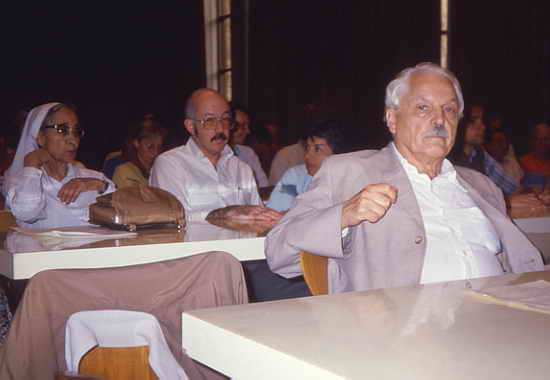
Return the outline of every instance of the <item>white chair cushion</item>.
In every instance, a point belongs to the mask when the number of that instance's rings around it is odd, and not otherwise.
[[[71,315],[66,324],[65,351],[66,362],[69,373],[78,373],[78,365],[83,356],[96,345],[103,347],[131,347],[149,345],[149,364],[160,380],[178,380],[189,379],[184,371],[178,364],[168,346],[157,319],[153,315],[143,312],[119,310],[100,310],[98,311],[82,311]]]

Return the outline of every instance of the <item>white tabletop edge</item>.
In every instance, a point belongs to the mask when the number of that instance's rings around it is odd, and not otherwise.
[[[255,380],[259,379],[266,380],[294,379],[307,380],[341,380],[345,378],[305,361],[239,335],[233,332],[202,320],[191,312],[182,312],[182,344],[186,354],[206,365],[220,370],[227,376],[241,380]],[[192,349],[188,349],[187,342]]]

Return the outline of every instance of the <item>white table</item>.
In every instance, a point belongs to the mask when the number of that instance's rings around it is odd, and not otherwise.
[[[548,379],[550,375],[550,315],[513,309],[508,307],[482,303],[464,296],[465,281],[442,284],[331,295],[192,311],[182,315],[182,345],[191,357],[231,377],[242,380],[251,379],[374,379],[381,380],[424,379],[461,379],[511,379]],[[474,289],[541,278],[550,280],[550,271],[526,275],[511,275],[472,281]]]
[[[264,259],[264,237],[252,232],[242,232],[226,229],[203,222],[190,223],[185,231],[179,232],[174,229],[156,230],[140,232],[136,238],[101,240],[92,243],[66,240],[62,241],[52,241],[14,233],[0,233],[0,238],[3,242],[0,252],[0,274],[13,280],[26,279],[43,270],[50,269],[115,267],[155,262],[183,257],[207,251],[220,250],[231,253],[240,260]]]

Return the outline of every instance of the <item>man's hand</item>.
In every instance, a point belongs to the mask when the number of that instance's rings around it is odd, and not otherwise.
[[[389,184],[374,184],[367,186],[353,197],[344,203],[342,208],[341,227],[343,229],[347,227],[354,226],[366,220],[374,224],[383,217],[387,211],[397,200],[397,189]]]
[[[49,152],[42,148],[33,151],[27,154],[24,159],[24,166],[27,167],[41,168],[45,164],[52,158]]]
[[[283,216],[283,213],[277,211],[263,206],[249,205],[242,205],[238,206],[230,206],[212,211],[208,214],[207,219],[218,218],[230,218],[240,220],[253,220],[270,222],[274,224]]]
[[[99,191],[103,190],[105,187],[105,182],[99,179],[93,178],[74,178],[62,186],[57,195],[61,202],[68,204],[74,202],[82,192],[90,191],[94,190]]]

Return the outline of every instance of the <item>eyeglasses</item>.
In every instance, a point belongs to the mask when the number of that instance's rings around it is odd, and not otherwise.
[[[65,137],[67,137],[71,133],[74,137],[83,138],[85,134],[84,130],[79,127],[78,125],[73,127],[72,127],[67,123],[63,123],[61,124],[56,124],[43,126],[42,129],[53,129],[59,134]]]
[[[230,130],[234,129],[237,125],[234,120],[234,119],[228,116],[224,116],[217,118],[208,116],[203,119],[190,119],[201,124],[204,129],[210,130],[214,130],[219,122],[224,129],[230,129]]]

